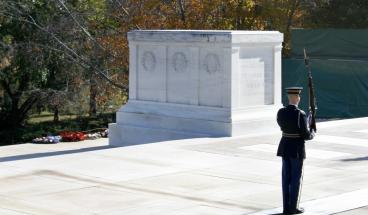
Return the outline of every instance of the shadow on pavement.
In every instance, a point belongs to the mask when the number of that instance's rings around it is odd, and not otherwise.
[[[114,148],[126,147],[139,145],[160,143],[163,141],[170,141],[168,140],[163,140],[159,141],[149,141],[138,143],[127,144],[116,146],[112,145],[112,146],[108,145],[91,147],[76,149],[59,151],[45,152],[34,153],[28,154],[19,155],[3,157],[0,157],[0,163],[2,162],[6,162],[20,160],[24,160],[38,158],[54,156],[72,154],[76,153],[80,153],[94,151],[107,149]],[[194,139],[192,138],[185,138],[188,139]],[[215,138],[217,137],[212,137]]]
[[[165,196],[171,198],[173,197],[198,202],[205,204],[212,204],[238,208],[257,211],[260,208],[235,203],[227,201],[222,201],[199,197],[189,194],[176,193],[158,189],[148,188],[141,187],[140,185],[136,184],[107,182],[101,179],[95,178],[81,177],[69,174],[66,174],[58,171],[48,170],[40,170],[38,171],[34,171],[30,173],[13,176],[5,178],[9,180],[21,177],[26,177],[32,175],[43,176],[41,175],[52,176],[62,178],[70,180],[75,180],[79,182],[90,183],[94,184],[94,186],[104,186],[112,188],[117,188],[125,190],[156,195]]]
[[[38,158],[54,156],[65,155],[70,154],[87,152],[101,150],[113,148],[118,148],[116,147],[115,147],[107,145],[108,146],[100,146],[84,148],[70,150],[56,151],[50,152],[46,152],[27,154],[19,155],[3,157],[0,158],[0,162],[6,162],[20,160],[24,160]]]
[[[340,161],[368,161],[368,156],[364,157],[360,157],[354,158],[343,159]]]

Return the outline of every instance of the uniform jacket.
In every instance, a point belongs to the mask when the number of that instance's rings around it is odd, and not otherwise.
[[[283,133],[284,134],[288,134],[294,136],[300,136],[296,138],[294,137],[284,137],[289,135],[283,135],[280,141],[277,153],[277,156],[296,158],[304,159],[306,157],[305,148],[305,140],[309,140],[313,138],[313,134],[310,131],[305,112],[298,108],[294,105],[289,105],[282,108],[278,111],[277,116],[277,121]]]

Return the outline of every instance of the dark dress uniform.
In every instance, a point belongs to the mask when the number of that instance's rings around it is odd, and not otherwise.
[[[279,144],[277,155],[282,157],[282,181],[283,203],[284,214],[290,214],[303,213],[297,207],[299,196],[303,166],[303,161],[306,157],[305,148],[305,140],[311,140],[315,134],[310,132],[306,114],[295,105],[289,105],[280,109],[277,114],[277,121],[283,133],[282,137]]]

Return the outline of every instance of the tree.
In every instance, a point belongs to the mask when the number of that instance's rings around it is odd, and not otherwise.
[[[136,29],[211,29],[234,30],[279,30],[285,34],[286,51],[289,47],[290,29],[294,27],[317,26],[345,26],[353,23],[353,27],[365,26],[367,7],[363,0],[342,1],[342,0],[233,0],[226,1],[217,0],[2,0],[0,4],[0,91],[4,96],[3,103],[7,104],[0,111],[3,120],[13,116],[26,115],[35,103],[40,103],[41,96],[51,92],[56,96],[55,92],[62,94],[69,91],[77,92],[78,87],[89,86],[88,100],[90,116],[96,115],[98,108],[109,102],[105,95],[113,96],[117,88],[127,96],[128,90],[129,54],[127,36],[127,32]],[[55,112],[59,111],[60,104],[52,107]],[[336,10],[339,14],[339,20],[334,22]],[[15,124],[20,124],[25,120],[22,118]],[[69,98],[73,97],[66,94],[62,98]]]
[[[368,5],[366,0],[348,0],[350,1],[342,0],[314,0],[304,3],[308,11],[308,15],[306,15],[305,22],[305,27],[320,28],[368,28]]]
[[[64,75],[68,68],[60,65],[68,65],[72,64],[76,67],[82,68],[73,71],[84,71],[87,77],[91,77],[91,104],[92,114],[96,113],[96,109],[93,101],[96,97],[95,76],[97,76],[122,90],[126,92],[128,87],[115,82],[110,76],[119,71],[106,66],[108,61],[115,56],[110,54],[102,44],[102,37],[106,35],[102,29],[110,24],[101,14],[104,14],[105,0],[78,0],[68,1],[56,0],[52,1],[42,0],[24,1],[18,0],[12,1],[8,0],[0,2],[0,30],[2,54],[1,74],[0,79],[1,87],[9,101],[5,108],[1,108],[1,119],[3,127],[10,123],[10,126],[17,126],[23,123],[30,109],[43,98],[40,94],[47,95],[48,89],[52,89],[53,95],[62,88],[69,82],[66,77],[70,78],[70,74]],[[49,84],[58,76],[63,77],[65,81]],[[95,9],[91,14],[91,8]],[[58,66],[56,62],[62,62]],[[55,107],[55,112],[59,110]]]
[[[3,52],[2,61],[6,61],[0,71],[0,84],[5,93],[6,100],[8,101],[0,112],[1,128],[14,127],[23,123],[30,110],[37,101],[46,97],[47,92],[42,90],[49,70],[44,64],[47,60],[47,56],[50,52],[44,51],[48,44],[42,44],[42,41],[45,37],[41,35],[35,26],[28,25],[17,20],[22,20],[27,15],[31,14],[35,17],[41,18],[41,13],[35,12],[40,10],[39,5],[35,5],[21,4],[17,7],[11,4],[2,3],[0,4],[2,11],[7,11],[1,16],[0,37],[2,41],[1,51]],[[25,12],[21,14],[16,18],[11,15],[6,9],[11,8],[17,11],[23,8]],[[54,8],[46,6],[41,9],[47,11],[51,12]]]

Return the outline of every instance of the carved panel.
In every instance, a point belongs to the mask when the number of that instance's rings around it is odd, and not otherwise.
[[[199,76],[199,105],[204,106],[221,107],[223,103],[222,100],[223,99],[224,75],[223,68],[224,64],[223,59],[223,49],[219,48],[204,48],[200,50],[200,62],[201,68]]]
[[[154,101],[159,101],[161,102],[166,100],[166,87],[165,83],[166,75],[166,55],[164,46],[148,45],[139,46],[137,58],[138,58],[138,67],[136,76],[137,78],[137,100]]]
[[[182,52],[177,52],[173,55],[172,59],[172,63],[174,70],[174,71],[179,72],[185,72],[188,66],[188,61],[184,53]]]
[[[152,52],[148,51],[147,51],[143,54],[142,61],[142,65],[144,70],[147,71],[154,71],[155,69],[156,64],[156,60],[155,56]]]
[[[199,57],[195,58],[197,49],[193,49],[192,47],[184,46],[173,46],[168,48],[168,59],[167,94],[167,101],[171,103],[190,104],[191,100],[194,96],[193,92],[197,89],[192,85],[196,82],[191,78],[193,78],[193,74],[198,72],[195,66],[194,60],[197,60]]]
[[[207,73],[212,74],[218,72],[220,69],[220,61],[218,55],[211,53],[206,55],[204,63],[204,68]]]

